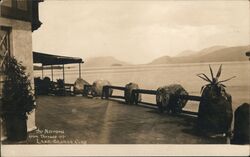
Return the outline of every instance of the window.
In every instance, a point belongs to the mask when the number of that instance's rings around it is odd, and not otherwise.
[[[12,0],[0,0],[0,5],[10,7],[12,7]]]
[[[4,68],[4,63],[6,60],[6,56],[10,54],[10,52],[9,47],[10,49],[9,42],[9,32],[1,29],[1,26],[0,29],[0,97],[2,97],[2,92],[3,82],[5,77],[4,76],[3,71],[5,67]]]
[[[23,10],[27,11],[27,0],[17,0],[17,8]]]

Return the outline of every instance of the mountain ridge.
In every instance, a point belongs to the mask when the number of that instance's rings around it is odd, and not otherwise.
[[[217,45],[213,46],[205,48],[204,48],[198,51],[188,50],[183,51],[175,56],[176,57],[186,57],[192,55],[204,55],[212,52],[218,50],[225,48],[227,48],[227,46]]]
[[[171,57],[166,55],[155,59],[150,62],[151,63],[147,63],[144,65],[166,64],[172,64],[191,63],[195,63],[216,62],[220,62],[241,61],[248,61],[248,57],[246,57],[245,53],[250,50],[250,45],[244,46],[238,46],[230,47],[226,46],[216,45],[217,46],[213,46],[206,48],[205,48],[199,51],[193,51],[189,50],[181,52],[182,53],[177,54],[177,56]],[[110,56],[100,56],[102,57],[97,57],[87,58],[82,66],[87,67],[106,67],[123,66],[134,65],[127,62],[119,60],[114,57]]]
[[[219,62],[238,61],[248,61],[248,59],[245,54],[246,52],[250,50],[250,45],[246,45],[248,46],[244,46],[224,47],[225,46],[217,47],[211,47],[203,49],[200,51],[191,55],[187,56],[178,56],[174,57],[164,56],[158,58],[147,64],[171,64],[186,63],[213,62]]]

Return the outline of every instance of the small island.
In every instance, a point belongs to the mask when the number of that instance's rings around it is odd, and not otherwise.
[[[122,64],[116,63],[114,64],[110,65],[112,66],[124,66]]]

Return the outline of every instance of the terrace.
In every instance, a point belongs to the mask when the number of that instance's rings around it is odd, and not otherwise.
[[[226,138],[210,138],[199,135],[195,130],[196,118],[198,117],[185,115],[184,114],[175,116],[167,114],[160,114],[155,107],[146,107],[139,105],[129,105],[116,100],[112,100],[92,99],[84,97],[75,97],[67,96],[63,97],[57,96],[38,96],[37,101],[38,107],[36,111],[36,124],[38,129],[32,132],[30,132],[27,141],[21,143],[24,144],[102,144],[226,144]]]

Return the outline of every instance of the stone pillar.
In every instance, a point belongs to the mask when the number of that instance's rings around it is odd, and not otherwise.
[[[26,67],[26,72],[29,76],[29,78],[31,81],[32,88],[34,91],[34,84],[33,65],[33,61],[32,42],[32,37],[31,24],[28,22],[17,22],[12,29],[12,35],[11,33],[12,40],[12,54],[18,61],[22,62],[22,65]],[[27,123],[27,127],[28,131],[32,131],[32,130],[36,129],[35,120],[35,111],[33,111],[28,117]],[[20,29],[21,26],[24,29]]]

